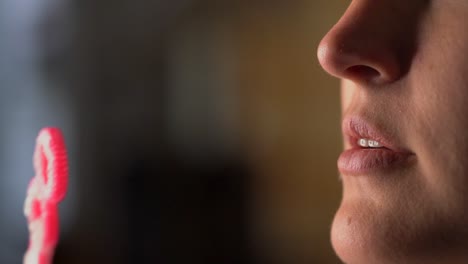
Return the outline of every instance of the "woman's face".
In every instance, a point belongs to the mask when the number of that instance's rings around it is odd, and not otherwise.
[[[468,0],[353,0],[344,15],[322,40],[318,50],[318,56],[321,64],[326,71],[342,80],[341,86],[345,150],[337,161],[343,184],[343,199],[332,226],[332,244],[339,257],[348,264],[385,263],[468,263]]]

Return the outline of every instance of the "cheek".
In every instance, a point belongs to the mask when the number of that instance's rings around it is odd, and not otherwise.
[[[440,30],[432,30],[431,34],[416,57],[410,80],[408,99],[407,131],[411,131],[407,138],[412,144],[411,148],[417,153],[421,178],[431,192],[434,199],[447,213],[465,209],[467,202],[468,172],[468,61],[465,55],[461,56],[460,54],[468,54],[468,35],[459,21],[453,25],[444,27],[433,23],[432,28]],[[450,21],[450,19],[441,17],[436,13],[433,19],[437,24],[437,21]]]
[[[468,113],[468,104],[457,99],[458,97],[449,96],[450,92],[455,93],[451,88],[445,89],[446,94],[437,96],[438,93],[434,93],[434,96],[424,96],[425,100],[420,100],[416,107],[412,121],[410,121],[412,127],[409,138],[413,145],[412,148],[418,156],[418,170],[421,177],[421,181],[432,196],[435,203],[438,203],[440,208],[447,211],[462,212],[467,211],[462,207],[467,207],[468,167],[468,143],[467,139],[468,123],[465,113]]]

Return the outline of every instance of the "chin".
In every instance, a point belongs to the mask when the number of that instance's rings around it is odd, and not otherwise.
[[[401,229],[387,222],[388,218],[380,212],[376,212],[375,208],[367,204],[342,205],[335,216],[331,231],[331,240],[333,248],[340,259],[347,264],[371,264],[404,263],[396,253],[395,234],[401,233]]]
[[[464,227],[468,219],[460,216],[439,218],[443,213],[436,213],[437,209],[421,206],[413,206],[405,208],[401,206],[389,206],[399,204],[397,200],[383,205],[361,199],[345,200],[342,203],[334,218],[331,230],[331,240],[333,248],[340,259],[347,264],[401,264],[464,263],[468,263],[468,255],[465,250],[468,246],[468,228]],[[454,261],[446,261],[455,257]]]

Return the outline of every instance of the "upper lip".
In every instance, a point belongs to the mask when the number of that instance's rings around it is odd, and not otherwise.
[[[358,144],[358,139],[364,139],[373,140],[379,142],[382,147],[391,150],[395,152],[409,152],[409,151],[401,147],[395,142],[394,138],[389,135],[385,130],[379,128],[371,123],[360,117],[348,117],[343,120],[342,127],[343,134],[348,142],[352,148],[362,148]]]

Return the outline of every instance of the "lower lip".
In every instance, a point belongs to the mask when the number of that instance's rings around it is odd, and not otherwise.
[[[365,148],[354,148],[345,151],[341,154],[338,160],[338,168],[341,173],[347,175],[364,175],[379,172],[404,168],[404,167],[408,166],[414,154],[402,152],[397,152],[384,148],[369,149]]]

